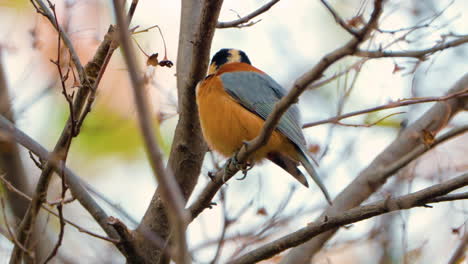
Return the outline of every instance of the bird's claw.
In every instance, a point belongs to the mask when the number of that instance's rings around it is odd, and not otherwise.
[[[253,167],[254,166],[250,163],[246,163],[245,166],[239,167],[237,168],[243,173],[243,177],[236,179],[239,180],[244,180],[246,178],[248,171],[252,169]]]
[[[231,165],[231,164],[238,170],[242,171],[242,172],[244,176],[236,180],[241,180],[245,179],[249,170],[252,169],[253,166],[254,165],[248,162],[242,164],[238,162],[237,157],[237,153],[238,155],[237,151],[233,156],[226,161],[226,164],[224,168],[223,181],[224,182],[226,182],[225,176],[229,173],[231,173],[232,172],[228,169]],[[247,141],[243,141],[243,144],[248,144],[248,142]]]

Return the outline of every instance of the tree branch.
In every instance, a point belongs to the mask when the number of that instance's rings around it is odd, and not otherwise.
[[[65,177],[73,196],[77,199],[80,203],[91,215],[112,240],[120,240],[120,238],[116,231],[110,226],[109,226],[107,221],[108,217],[104,210],[102,210],[81,184],[79,177],[66,167],[62,161],[56,157],[54,153],[50,153],[44,148],[20,130],[15,127],[14,125],[1,115],[0,116],[0,130],[1,134],[17,142],[27,149],[31,151],[41,159],[47,161],[57,174]],[[132,259],[132,256],[128,254],[127,249],[123,247],[121,243],[117,243],[117,247],[128,259]]]
[[[365,25],[362,30],[356,32],[357,36],[351,40],[345,45],[322,58],[317,65],[298,79],[289,93],[278,102],[275,105],[274,109],[265,121],[264,126],[259,136],[253,140],[249,142],[246,148],[242,148],[238,155],[238,159],[241,163],[246,161],[249,155],[265,144],[269,139],[281,117],[293,103],[297,102],[298,98],[306,89],[308,85],[317,80],[322,76],[324,71],[335,62],[349,55],[354,54],[362,42],[367,39],[372,29],[377,25],[378,19],[382,11],[382,0],[374,0],[374,9],[368,24]]]
[[[263,128],[259,135],[254,139],[250,141],[242,147],[235,157],[240,164],[244,164],[250,155],[266,143],[270,137],[281,117],[293,103],[297,102],[299,96],[307,89],[308,85],[320,78],[325,70],[334,63],[343,58],[354,53],[362,42],[367,39],[371,31],[376,25],[383,8],[381,0],[374,0],[375,7],[368,23],[357,33],[358,37],[352,39],[348,43],[323,57],[316,66],[297,79],[289,93],[278,102],[275,105],[274,109],[265,121]],[[221,186],[235,174],[239,169],[233,163],[228,163],[223,169],[217,172],[214,178],[203,190],[199,197],[189,209],[193,218],[207,208],[214,196]]]
[[[64,221],[71,226],[75,227],[79,232],[82,232],[87,234],[91,236],[111,243],[119,243],[120,241],[99,235],[88,230],[76,224],[71,221],[64,218]],[[29,201],[29,203],[33,199],[15,187],[14,188],[13,184],[8,181],[4,176],[0,175],[0,180],[6,185],[7,189],[8,189],[16,193],[25,200]],[[55,216],[55,217],[59,218],[59,215],[47,207],[43,204],[42,209],[46,211],[50,214]]]
[[[323,120],[304,124],[302,128],[307,128],[328,123],[338,123],[340,120],[359,115],[369,113],[386,109],[390,109],[404,106],[423,103],[434,102],[439,102],[449,100],[453,98],[460,97],[464,97],[468,96],[468,90],[463,90],[455,93],[443,96],[437,97],[433,97],[413,98],[403,99],[383,105],[375,107],[357,111],[333,117]]]
[[[70,39],[64,29],[58,24],[56,19],[54,15],[42,0],[30,0],[36,9],[36,11],[46,17],[53,26],[61,36],[62,39],[67,48],[70,52],[71,58],[77,70],[79,77],[80,81],[83,81],[87,79],[85,70],[83,67],[75,49]]]
[[[5,177],[17,188],[26,193],[29,193],[28,186],[28,180],[21,159],[18,146],[15,142],[10,142],[2,140],[0,136],[0,173],[5,173]],[[3,58],[3,51],[0,46],[0,115],[4,115],[10,122],[15,123],[12,105],[10,102],[11,99],[4,67]],[[17,219],[22,219],[27,211],[28,205],[24,200],[18,199],[18,195],[13,192],[7,191],[6,193],[7,201],[14,214]]]
[[[136,61],[136,56],[130,41],[130,35],[127,29],[128,22],[124,16],[123,3],[121,0],[114,0],[114,9],[117,19],[119,36],[123,51],[125,61],[128,67],[128,70],[132,84],[135,103],[138,113],[138,118],[141,131],[145,142],[145,146],[153,172],[157,178],[158,186],[164,206],[168,213],[171,224],[171,231],[173,232],[175,240],[176,255],[172,256],[178,264],[187,264],[191,262],[190,256],[188,252],[185,231],[188,218],[184,209],[185,201],[170,168],[164,170],[164,163],[161,151],[154,137],[154,132],[152,128],[152,120],[148,102],[144,90],[143,78],[139,74],[140,70]]]
[[[322,3],[332,15],[337,23],[346,31],[353,36],[358,38],[358,32],[357,32],[350,27],[338,14],[325,0],[321,0]]]
[[[247,23],[251,20],[261,14],[266,12],[267,11],[273,6],[281,0],[272,0],[267,3],[258,9],[254,11],[246,16],[233,21],[225,22],[218,22],[216,26],[216,28],[228,28],[235,27],[239,28],[249,26],[255,24],[256,22]]]
[[[466,255],[466,250],[468,243],[468,233],[465,233],[459,245],[456,249],[454,253],[450,259],[448,263],[449,264],[454,264],[461,263],[462,258]]]
[[[462,36],[456,39],[445,43],[441,43],[434,46],[430,48],[418,50],[400,51],[387,51],[381,50],[371,51],[359,50],[353,55],[357,56],[369,58],[397,57],[411,57],[421,59],[425,59],[426,57],[439,51],[442,51],[446,49],[462,45],[468,43],[468,36]]]
[[[81,86],[77,93],[73,103],[73,111],[77,116],[79,121],[72,130],[73,123],[71,117],[69,117],[63,130],[53,150],[54,156],[58,157],[66,152],[71,142],[71,139],[79,134],[80,128],[83,123],[84,119],[90,111],[99,82],[102,75],[113,52],[118,46],[114,40],[114,28],[111,26],[97,50],[92,60],[86,66],[83,70],[77,55],[67,35],[61,27],[56,23],[53,15],[42,0],[30,0],[36,10],[47,18],[58,31],[71,54],[72,59],[79,73]],[[53,172],[53,165],[46,163],[43,168],[36,187],[35,194],[28,210],[17,231],[17,236],[19,241],[27,241],[28,235],[47,193],[47,189]],[[21,253],[18,247],[15,246],[10,263],[14,263],[19,258]]]
[[[168,164],[173,173],[183,193],[185,199],[189,198],[198,179],[205,152],[207,148],[202,137],[195,97],[195,88],[198,81],[204,78],[208,65],[210,48],[222,3],[222,0],[215,1],[211,0],[183,0],[181,8],[181,19],[177,63],[177,79],[179,120],[175,132]],[[144,256],[148,256],[152,263],[168,263],[169,261],[155,245],[148,243],[146,237],[152,234],[156,234],[166,240],[169,235],[170,223],[167,218],[166,212],[161,199],[159,190],[157,190],[140,224],[134,234],[139,248]]]
[[[400,133],[400,136],[375,158],[370,165],[361,172],[358,177],[341,192],[333,202],[333,205],[325,211],[323,215],[332,215],[359,205],[382,186],[390,176],[403,166],[409,162],[407,157],[418,148],[425,148],[427,143],[424,139],[424,135],[436,135],[449,121],[458,111],[468,109],[468,97],[460,97],[437,103],[413,124]],[[301,263],[309,261],[312,257],[334,233],[337,230],[331,230],[315,237],[310,241],[298,247],[293,249],[283,258],[281,263]],[[468,89],[468,74],[465,74],[449,91],[447,94],[453,94]]]
[[[299,245],[316,236],[329,230],[335,229],[341,226],[353,223],[379,215],[398,210],[406,210],[415,207],[425,207],[431,200],[468,185],[468,172],[462,175],[450,180],[410,194],[394,198],[390,198],[386,199],[366,205],[353,208],[346,211],[334,214],[328,214],[323,216],[318,220],[299,230],[276,240],[250,252],[228,263],[233,264],[255,263],[273,256],[289,248]]]

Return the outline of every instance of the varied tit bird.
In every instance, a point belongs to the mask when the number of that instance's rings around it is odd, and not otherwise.
[[[246,54],[242,51],[234,49],[221,49],[212,58],[207,77],[197,85],[196,96],[201,126],[204,137],[210,148],[225,156],[230,157],[239,150],[245,142],[253,139],[259,135],[265,120],[273,110],[275,104],[287,93],[282,87],[268,75],[253,66]],[[262,147],[252,154],[250,162],[254,163],[266,158],[278,165],[308,188],[308,184],[304,174],[297,168],[300,162],[322,191],[329,203],[331,203],[330,197],[309,159],[305,139],[302,132],[298,107],[293,105],[285,112],[266,145]]]

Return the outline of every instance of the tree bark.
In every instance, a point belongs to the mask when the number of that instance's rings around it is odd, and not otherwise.
[[[11,183],[14,187],[23,192],[29,194],[28,183],[24,168],[21,159],[18,146],[16,142],[8,140],[2,140],[2,136],[0,134],[0,174],[5,173],[5,179]],[[10,122],[14,123],[14,116],[12,107],[10,101],[6,76],[3,65],[1,47],[0,50],[0,114],[7,118]],[[26,212],[29,203],[23,199],[16,193],[7,189],[6,190],[8,203],[14,214],[17,219],[21,220]]]
[[[181,23],[180,27],[178,55],[176,64],[177,70],[178,105],[179,115],[179,120],[176,128],[168,165],[173,172],[186,200],[189,198],[196,184],[200,173],[204,155],[207,149],[203,139],[199,122],[195,96],[195,88],[198,81],[205,77],[208,64],[211,44],[223,0],[183,0],[181,8]],[[155,234],[164,239],[168,238],[170,231],[170,225],[157,189],[140,224],[134,232],[135,241],[141,255],[145,257],[149,263],[167,263],[170,261],[154,243],[148,243],[147,237]]]

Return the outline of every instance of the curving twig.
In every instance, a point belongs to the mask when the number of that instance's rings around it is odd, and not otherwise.
[[[468,43],[468,35],[463,35],[465,36],[460,36],[456,39],[445,43],[438,44],[432,47],[425,49],[418,50],[400,51],[389,51],[379,50],[373,51],[359,50],[358,49],[354,55],[357,56],[369,58],[373,58],[396,57],[411,57],[423,60],[427,58],[427,56],[446,49],[462,45]]]
[[[216,28],[229,28],[236,27],[238,28],[250,26],[256,23],[257,22],[253,22],[247,23],[251,20],[261,14],[266,12],[267,11],[273,6],[281,0],[272,0],[258,9],[254,11],[248,15],[244,17],[239,18],[239,19],[228,22],[218,22],[216,26]]]
[[[85,233],[93,237],[112,243],[119,243],[119,240],[110,238],[97,234],[86,229],[65,218],[63,218],[66,223],[75,228],[80,232]],[[30,202],[32,201],[32,198],[28,196],[28,195],[18,189],[2,175],[0,175],[0,181],[1,181],[6,185],[7,189],[8,189],[16,193],[21,197],[26,200]],[[55,217],[59,218],[59,215],[47,207],[43,204],[42,203],[42,208],[50,214],[55,216]]]
[[[356,37],[360,37],[358,36],[358,32],[351,28],[339,15],[325,0],[321,0],[322,3],[332,15],[337,23],[346,31],[350,34]]]
[[[387,109],[390,109],[410,105],[423,103],[434,102],[438,102],[450,100],[450,99],[460,97],[464,97],[468,96],[468,89],[460,91],[454,93],[438,97],[427,97],[400,99],[400,100],[383,105],[362,110],[356,111],[319,121],[307,123],[303,125],[303,128],[307,128],[328,123],[338,123],[340,120],[355,116]]]

